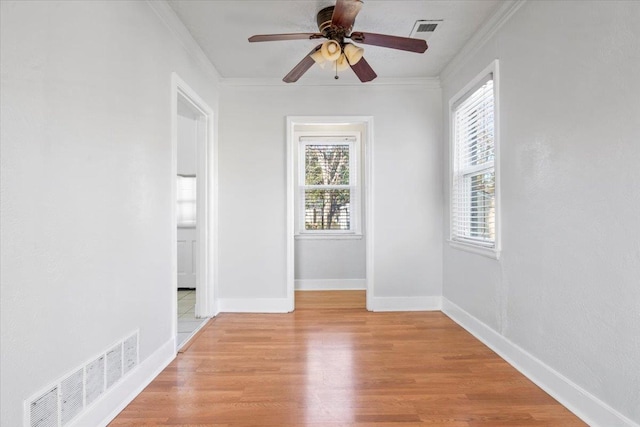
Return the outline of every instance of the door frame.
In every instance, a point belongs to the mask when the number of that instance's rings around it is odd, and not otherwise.
[[[217,138],[215,132],[215,118],[213,109],[183,80],[174,72],[171,76],[171,212],[172,249],[171,254],[171,270],[172,314],[172,335],[175,339],[177,332],[177,299],[175,295],[177,288],[177,213],[176,205],[177,195],[176,177],[177,173],[178,123],[178,101],[184,101],[199,114],[196,149],[197,202],[196,209],[196,246],[197,250],[196,267],[196,297],[195,316],[201,318],[212,317],[217,314],[217,295],[216,291],[217,281],[218,248],[217,247],[218,225],[217,157]]]
[[[363,193],[365,197],[365,202],[363,206],[365,210],[364,232],[366,241],[365,249],[366,253],[365,261],[366,265],[366,309],[372,312],[374,291],[374,241],[373,190],[374,186],[373,175],[374,133],[373,116],[287,116],[286,120],[287,134],[287,172],[286,241],[286,274],[287,304],[289,312],[294,311],[295,307],[295,189],[296,166],[294,132],[296,126],[305,125],[363,125],[367,131],[361,140],[362,148],[364,153],[362,162],[363,172]]]

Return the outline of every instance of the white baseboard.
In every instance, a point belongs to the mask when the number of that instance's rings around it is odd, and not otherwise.
[[[286,313],[292,311],[291,304],[288,298],[220,298],[218,301],[217,311],[221,313],[225,312],[246,313]]]
[[[639,425],[600,400],[565,377],[476,318],[455,304],[443,297],[442,306],[442,311],[453,320],[494,351],[515,368],[572,412],[592,427],[600,426],[605,427],[639,427]]]
[[[392,311],[437,311],[441,310],[441,296],[416,296],[414,297],[371,297],[368,301],[368,309],[375,312]]]
[[[116,384],[68,425],[73,427],[90,426],[107,426],[145,387],[162,372],[176,356],[175,349],[175,337],[164,344],[142,362],[124,378]]]
[[[366,279],[304,279],[300,280],[295,280],[295,290],[303,290],[301,291],[310,290],[366,290]]]

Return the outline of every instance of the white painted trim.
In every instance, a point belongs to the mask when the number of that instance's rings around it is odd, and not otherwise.
[[[453,248],[476,254],[487,257],[492,259],[499,260],[500,258],[500,251],[498,251],[493,248],[485,248],[477,245],[467,244],[460,242],[448,239],[447,241],[449,245]]]
[[[176,355],[175,350],[175,337],[172,337],[116,384],[109,389],[98,399],[67,425],[71,427],[92,426],[106,426],[169,365]]]
[[[280,78],[222,78],[219,83],[224,86],[281,86],[286,87],[309,86],[363,86],[362,82],[356,81],[336,80],[332,78],[322,79],[305,79],[293,84],[284,83]],[[370,82],[364,84],[368,86],[387,86],[391,85],[404,86],[420,86],[433,89],[440,89],[441,85],[438,77],[429,77],[427,78],[377,78]]]
[[[300,279],[295,281],[295,291],[318,290],[366,290],[366,279]]]
[[[366,175],[363,183],[365,198],[365,231],[366,229],[365,253],[366,295],[366,309],[373,312],[373,299],[375,291],[374,262],[374,243],[375,239],[374,226],[374,190],[375,186],[374,175],[374,146],[375,142],[374,133],[374,122],[373,117],[370,117],[367,126],[367,138],[364,142],[364,160],[363,165]]]
[[[286,179],[287,202],[286,213],[286,278],[287,298],[289,302],[288,311],[293,311],[295,307],[295,276],[294,272],[295,258],[295,164],[295,146],[294,129],[295,125],[316,124],[363,124],[366,129],[366,137],[361,140],[364,156],[362,164],[364,171],[363,191],[365,195],[365,214],[364,233],[366,237],[366,291],[367,309],[372,311],[370,301],[374,293],[374,263],[373,250],[374,235],[373,208],[374,204],[373,195],[374,184],[373,179],[374,129],[374,120],[372,116],[287,116],[286,121],[287,149],[286,147],[287,166]]]
[[[491,17],[480,27],[463,47],[443,69],[439,77],[442,82],[446,81],[460,70],[470,58],[471,54],[475,52],[493,36],[527,0],[509,0],[503,1]]]
[[[165,26],[172,32],[178,42],[182,45],[186,52],[192,56],[216,81],[220,81],[221,77],[219,73],[215,67],[199,45],[168,3],[164,0],[146,0],[147,3],[160,19]]]
[[[364,238],[363,234],[349,233],[329,233],[323,234],[295,234],[295,240],[361,240]]]
[[[287,194],[286,199],[287,204],[286,209],[286,283],[288,306],[288,311],[291,312],[295,309],[295,221],[295,195],[296,169],[295,171],[296,160],[295,155],[296,151],[294,133],[295,118],[291,117],[287,117],[286,122],[286,134],[287,138],[286,151],[286,160],[287,164],[286,175],[286,190]]]
[[[235,313],[286,313],[290,312],[290,302],[289,298],[218,298],[218,311],[222,313],[224,312]]]
[[[171,143],[172,161],[171,165],[172,183],[172,200],[176,201],[176,187],[178,131],[177,127],[178,105],[178,97],[190,104],[200,115],[199,124],[204,122],[204,138],[198,138],[197,174],[198,178],[197,197],[198,222],[196,227],[197,233],[198,264],[197,278],[199,282],[196,288],[196,304],[195,311],[196,317],[202,318],[211,317],[216,314],[216,299],[218,248],[217,209],[218,205],[217,170],[217,142],[214,112],[202,98],[183,80],[174,72],[171,77],[172,84],[171,93],[172,104],[171,121],[172,128]],[[177,288],[177,248],[173,242],[172,251],[171,285],[174,293]],[[173,297],[172,304],[172,333],[175,337],[177,333],[177,302]],[[172,242],[177,241],[176,203],[172,203]]]
[[[507,362],[580,418],[591,426],[615,426],[638,427],[639,425],[614,409],[538,359],[479,320],[454,303],[443,297],[442,311],[453,320],[494,351]]]
[[[370,304],[367,308],[371,311],[378,312],[401,311],[437,311],[441,310],[441,296],[423,296],[401,297],[377,297],[371,297]]]

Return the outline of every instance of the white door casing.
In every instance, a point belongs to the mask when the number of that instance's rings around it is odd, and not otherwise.
[[[365,201],[363,208],[365,212],[364,219],[366,226],[366,305],[368,310],[372,310],[374,293],[374,252],[373,181],[373,116],[287,116],[286,120],[287,132],[287,207],[286,244],[286,284],[288,304],[288,310],[292,312],[295,308],[295,196],[296,153],[294,134],[297,126],[306,125],[331,124],[346,125],[360,124],[364,126],[366,136],[361,140],[363,154],[362,165],[364,169],[363,178],[363,190]]]
[[[195,275],[197,279],[195,317],[211,317],[217,314],[215,294],[217,271],[217,142],[214,130],[214,112],[191,87],[184,82],[176,73],[172,73],[172,111],[171,115],[172,143],[172,158],[170,174],[172,199],[171,216],[172,255],[171,282],[171,291],[174,295],[178,286],[178,243],[177,210],[176,206],[177,192],[178,107],[179,102],[187,105],[197,114],[197,157],[196,174],[198,178],[197,193],[197,220],[193,245],[195,249],[194,254]],[[175,295],[172,299],[173,337],[177,332],[177,299]]]

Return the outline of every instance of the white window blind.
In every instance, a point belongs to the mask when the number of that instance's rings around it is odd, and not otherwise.
[[[177,225],[180,227],[192,227],[196,226],[196,176],[183,176],[179,175],[177,178]]]
[[[454,161],[453,166],[451,208],[452,217],[451,226],[451,236],[453,240],[490,248],[495,248],[496,228],[495,174],[494,101],[494,92],[493,77],[491,73],[486,79],[481,80],[479,84],[453,106]]]
[[[357,138],[348,136],[318,136],[308,137],[302,136],[299,140],[299,174],[298,182],[300,195],[298,209],[299,214],[298,232],[308,234],[353,233],[357,231],[358,223],[357,219],[359,210],[358,199],[359,192],[357,174]]]

